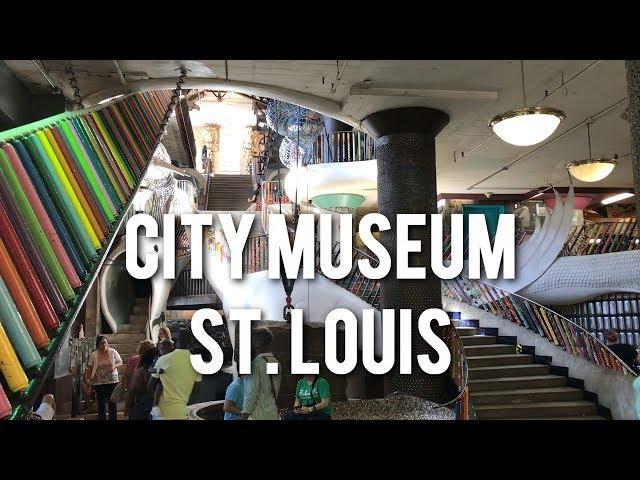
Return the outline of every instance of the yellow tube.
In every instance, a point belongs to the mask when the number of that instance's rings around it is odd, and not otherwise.
[[[11,344],[1,323],[0,324],[0,369],[5,379],[10,390],[16,392],[23,390],[28,386],[28,380],[26,375],[19,362],[15,352]]]
[[[36,132],[36,133],[51,163],[63,186],[65,191],[78,215],[95,249],[99,249],[101,244],[90,222],[69,182],[45,134],[40,130]]]

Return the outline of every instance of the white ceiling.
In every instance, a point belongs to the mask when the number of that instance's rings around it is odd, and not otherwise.
[[[360,119],[375,111],[402,106],[427,106],[444,110],[451,116],[451,122],[437,138],[438,193],[478,193],[482,192],[513,193],[523,192],[550,182],[564,187],[569,181],[563,165],[570,161],[588,157],[584,125],[506,170],[470,189],[475,184],[538,147],[513,147],[492,136],[486,122],[496,114],[522,105],[520,60],[424,61],[383,61],[335,60],[274,61],[264,60],[228,60],[228,79],[280,87],[315,95],[338,102],[345,114]],[[524,61],[528,104],[540,102],[546,90],[555,92],[541,104],[565,110],[566,118],[552,139],[627,96],[624,61],[554,60],[550,61]],[[119,64],[128,82],[150,78],[176,78],[179,66],[185,66],[192,77],[225,79],[225,60],[189,61],[120,60]],[[81,95],[86,96],[120,83],[113,60],[47,61],[45,65],[53,78],[69,91],[65,67],[71,62],[77,75]],[[596,121],[591,127],[593,155],[626,155],[631,151],[629,124],[619,116],[627,106],[626,101]],[[46,90],[47,81],[30,61],[5,61],[20,79],[35,92]],[[594,185],[598,187],[633,187],[631,157],[627,156],[608,178]],[[566,80],[584,70],[576,78],[560,89],[562,76]],[[487,141],[460,160],[461,152],[467,152],[485,140]],[[360,88],[363,80],[370,80],[367,91]],[[336,80],[339,68],[341,72],[341,80]],[[453,165],[454,151],[458,161]],[[593,186],[576,182],[577,186]],[[335,83],[335,94],[330,88]]]

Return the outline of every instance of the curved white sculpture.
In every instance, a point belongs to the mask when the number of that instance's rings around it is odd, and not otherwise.
[[[529,240],[516,248],[515,279],[501,279],[491,280],[484,278],[482,280],[501,289],[512,292],[517,292],[533,282],[543,274],[552,264],[561,252],[570,229],[573,213],[574,191],[572,186],[569,190],[565,203],[563,203],[560,195],[555,189],[556,207],[553,212],[546,220],[541,228],[537,229]],[[540,223],[536,223],[537,228]]]
[[[631,292],[640,293],[640,250],[591,255],[559,257],[544,274],[528,286],[517,293],[538,303],[549,305],[562,305],[579,303],[601,295],[620,292]]]

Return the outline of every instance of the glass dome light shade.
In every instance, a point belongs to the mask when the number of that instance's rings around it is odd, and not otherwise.
[[[602,159],[588,159],[570,163],[566,167],[571,175],[577,179],[586,182],[597,182],[607,177],[613,170],[618,163],[616,160],[612,159],[600,158]]]
[[[565,117],[565,113],[560,110],[549,107],[533,107],[529,108],[523,108],[509,111],[496,116],[489,122],[489,126],[499,138],[510,144],[518,146],[530,146],[541,142],[551,136]]]

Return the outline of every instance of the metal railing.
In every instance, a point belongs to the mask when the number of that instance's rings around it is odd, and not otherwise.
[[[375,143],[372,137],[360,131],[340,131],[329,134],[325,132],[319,135],[314,144],[312,154],[308,164],[314,164],[362,161],[375,159]]]
[[[442,281],[442,290],[445,295],[484,310],[534,332],[544,337],[550,342],[574,356],[585,359],[595,364],[623,374],[636,375],[633,371],[623,362],[605,345],[579,325],[550,309],[518,295],[500,289],[478,280],[473,280],[460,276],[454,279]]]
[[[595,222],[586,222],[582,225],[571,227],[565,246],[561,252],[561,256],[574,256],[599,254],[635,250],[640,249],[640,238],[636,218],[621,218]]]
[[[186,268],[181,271],[172,288],[170,296],[175,297],[183,297],[207,295],[215,294],[215,291],[206,278],[196,279],[191,278],[191,268]]]
[[[208,201],[210,190],[211,179],[212,167],[213,161],[211,156],[206,156],[203,161],[204,163],[205,187],[204,191],[202,195],[199,199],[199,209],[204,210],[208,209]]]

